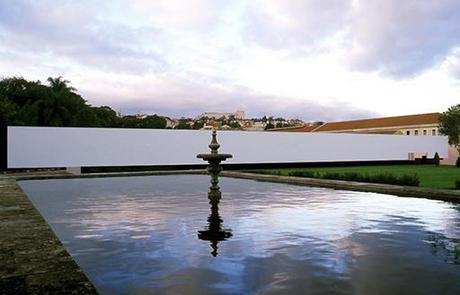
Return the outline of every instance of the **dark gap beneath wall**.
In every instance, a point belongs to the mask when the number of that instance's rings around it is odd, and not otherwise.
[[[352,161],[330,162],[316,162],[286,163],[255,163],[233,164],[222,164],[223,170],[267,169],[290,168],[328,167],[338,167],[361,166],[388,165],[405,165],[422,164],[414,161],[406,160],[385,160],[383,161]],[[84,167],[80,168],[82,173],[95,173],[118,172],[132,172],[168,170],[183,170],[204,169],[208,166],[205,164],[192,164],[190,165],[162,165],[140,166],[124,166]]]

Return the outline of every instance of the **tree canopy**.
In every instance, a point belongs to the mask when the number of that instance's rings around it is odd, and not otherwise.
[[[103,106],[95,107],[88,104],[86,100],[78,94],[76,89],[70,85],[70,81],[66,80],[61,77],[54,78],[50,77],[47,80],[48,85],[44,85],[39,81],[28,81],[20,77],[13,77],[0,80],[0,120],[5,122],[7,125],[26,126],[51,126],[74,127],[110,127],[133,128],[166,128],[166,119],[157,115],[147,116],[142,118],[135,116],[118,116],[116,112],[109,106]]]
[[[460,153],[460,104],[448,108],[448,110],[440,115],[440,132],[445,135],[447,135],[449,140],[449,144],[455,145]]]

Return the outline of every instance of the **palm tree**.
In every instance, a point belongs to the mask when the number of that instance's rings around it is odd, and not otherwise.
[[[43,124],[51,126],[69,126],[74,125],[75,118],[72,115],[76,106],[74,106],[75,98],[78,95],[73,92],[77,89],[68,85],[71,82],[60,77],[54,78],[50,77],[46,80],[49,82],[50,88],[49,98],[47,100],[39,102],[40,106],[43,111],[42,116]]]
[[[58,93],[63,92],[72,93],[77,90],[75,88],[68,85],[71,82],[68,80],[64,80],[62,76],[60,76],[56,78],[48,77],[47,81],[48,81],[52,90]]]

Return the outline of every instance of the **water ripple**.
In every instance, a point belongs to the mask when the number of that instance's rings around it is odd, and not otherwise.
[[[156,176],[86,179],[24,181],[20,183],[34,204],[50,224],[70,253],[102,294],[154,293],[181,294],[220,294],[299,293],[324,294],[460,294],[460,206],[445,202],[423,199],[404,198],[388,195],[315,188],[228,178],[220,180],[223,193],[219,214],[224,227],[232,231],[232,237],[219,243],[217,258],[210,255],[212,250],[208,242],[197,239],[197,233],[207,226],[210,207],[206,198],[210,178],[200,175]]]

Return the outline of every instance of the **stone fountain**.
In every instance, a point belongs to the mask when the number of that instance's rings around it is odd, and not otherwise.
[[[209,164],[207,168],[208,173],[211,175],[211,185],[210,190],[208,194],[208,198],[212,201],[210,202],[215,201],[219,202],[221,195],[220,188],[218,184],[219,180],[218,181],[218,176],[222,170],[220,163],[228,158],[232,158],[232,154],[219,154],[218,150],[220,146],[216,138],[217,135],[216,130],[213,130],[212,135],[212,140],[209,146],[211,153],[207,154],[198,154],[197,157],[202,159],[208,162]]]
[[[220,163],[228,158],[232,158],[232,154],[219,154],[218,150],[220,146],[217,141],[216,137],[217,135],[215,130],[212,131],[212,140],[209,146],[211,150],[211,154],[198,154],[197,157],[209,162],[207,170],[211,177],[211,185],[208,194],[209,203],[211,204],[211,213],[208,218],[208,227],[204,230],[198,231],[198,238],[202,240],[210,241],[212,250],[211,254],[215,257],[218,253],[218,243],[231,237],[232,237],[232,233],[230,229],[225,229],[222,225],[223,221],[219,214],[219,210],[218,205],[221,198],[221,193],[219,185],[218,175],[222,170]]]

